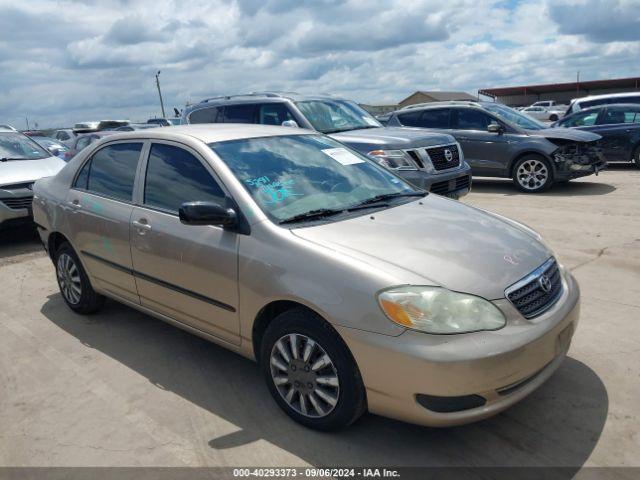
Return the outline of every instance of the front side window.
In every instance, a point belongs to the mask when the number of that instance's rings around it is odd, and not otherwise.
[[[225,106],[223,116],[224,118],[223,123],[256,123],[256,105],[250,104],[241,104],[239,105],[229,105]]]
[[[416,110],[412,110],[405,113],[398,114],[398,118],[400,122],[403,126],[416,127],[420,127],[420,120],[422,115],[422,111]]]
[[[583,112],[577,113],[561,121],[560,124],[565,127],[572,127],[587,126],[594,125],[598,117],[599,111],[591,111],[589,112]]]
[[[483,112],[476,109],[471,108],[467,109],[459,109],[455,110],[457,114],[456,128],[464,130],[486,130],[488,126],[491,122],[491,118]]]
[[[130,202],[132,198],[135,175],[143,143],[122,143],[107,146],[97,151],[91,158],[88,175],[87,190],[91,192],[119,200]],[[80,173],[79,180],[84,172]]]
[[[179,147],[162,144],[154,144],[151,149],[148,162],[145,181],[144,204],[148,206],[176,214],[183,203],[193,201],[209,201],[222,204],[225,194],[221,188],[201,162],[189,152]]]
[[[316,100],[312,101],[304,101],[296,102],[296,105],[300,111],[316,130],[326,134],[368,128],[376,128],[382,126],[374,117],[359,106],[353,102],[341,100]]]
[[[59,131],[56,136],[57,139],[65,141],[70,139],[69,135],[65,132],[63,131]]]
[[[34,160],[48,158],[50,154],[29,137],[20,133],[19,132],[0,132],[0,157],[3,161],[20,160]]]
[[[440,128],[444,129],[449,128],[449,123],[450,109],[434,109],[432,110],[425,110],[420,121],[420,127],[427,128]]]
[[[283,103],[267,103],[259,106],[258,113],[258,123],[268,125],[281,125],[285,121],[295,121],[295,119],[287,106]]]
[[[417,194],[411,186],[371,160],[330,138],[318,135],[289,135],[228,141],[209,144],[215,153],[225,162],[263,211],[276,223],[307,213],[323,209],[343,210],[381,195]]]

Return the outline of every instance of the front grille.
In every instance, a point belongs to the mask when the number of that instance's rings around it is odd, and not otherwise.
[[[23,183],[13,184],[0,186],[0,189],[5,190],[12,190],[27,189],[32,190],[34,182],[27,182]]]
[[[449,181],[443,181],[441,182],[437,182],[432,184],[430,188],[430,192],[441,195],[445,194],[449,192]]]
[[[465,175],[460,177],[456,178],[456,190],[464,189],[470,187],[470,176]]]
[[[0,199],[0,201],[8,207],[12,209],[25,209],[23,208],[31,209],[32,205],[32,196],[26,197],[20,197],[8,198]]]
[[[562,291],[562,283],[559,268],[555,259],[552,258],[544,264],[522,280],[507,289],[505,293],[508,299],[520,312],[525,318],[531,318],[541,314],[552,306],[558,299]]]
[[[427,148],[426,151],[430,158],[435,170],[443,170],[457,167],[460,163],[459,151],[457,145],[450,145],[446,146],[430,148]]]

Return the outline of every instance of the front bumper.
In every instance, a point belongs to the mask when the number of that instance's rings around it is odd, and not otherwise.
[[[25,219],[32,217],[32,210],[31,203],[33,196],[33,194],[31,190],[27,188],[12,190],[3,190],[0,186],[0,224],[8,220]]]
[[[359,330],[337,327],[357,362],[366,388],[369,412],[425,426],[452,426],[480,420],[496,414],[523,399],[546,381],[560,365],[565,357],[579,318],[579,287],[568,271],[563,273],[564,292],[552,308],[538,317],[527,321],[506,299],[494,301],[507,316],[507,325],[499,331],[454,335],[432,335],[408,330],[396,337],[374,334]],[[431,410],[423,405],[425,396],[446,401],[481,397],[483,404],[455,410]]]
[[[607,163],[602,152],[601,148],[592,145],[586,146],[573,145],[560,148],[551,155],[555,165],[554,176],[556,180],[569,180],[595,174],[607,168]]]
[[[397,172],[400,176],[409,182],[418,187],[436,194],[459,198],[467,194],[471,189],[472,180],[471,169],[465,161],[462,166],[451,171],[447,171],[442,173],[432,174],[422,170],[401,170]]]

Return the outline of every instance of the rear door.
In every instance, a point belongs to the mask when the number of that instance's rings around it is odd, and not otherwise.
[[[148,157],[141,169],[144,174],[144,182],[137,198],[138,206],[134,209],[130,228],[133,268],[142,305],[187,325],[235,344],[239,344],[238,299],[238,262],[237,258],[238,234],[219,227],[186,225],[179,222],[178,211],[181,204],[190,201],[210,201],[222,204],[227,196],[210,166],[193,150],[181,144],[161,141],[153,141]]]
[[[96,286],[134,303],[140,303],[132,272],[132,262],[129,239],[129,229],[130,219],[133,209],[133,192],[137,168],[143,146],[143,142],[117,142],[105,146],[96,151],[85,163],[79,172],[68,194],[66,207],[69,212],[69,225],[72,243]]]
[[[603,109],[595,125],[580,128],[591,131],[602,136],[601,144],[603,148],[603,152],[607,161],[630,161],[635,147],[637,143],[640,130],[640,107],[628,106],[610,106]]]

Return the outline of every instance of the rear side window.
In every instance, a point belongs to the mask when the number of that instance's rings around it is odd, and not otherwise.
[[[197,124],[202,123],[216,123],[221,121],[220,116],[221,118],[222,107],[210,107],[194,111],[189,116],[189,123],[193,123]]]
[[[193,201],[210,201],[222,204],[225,193],[209,172],[197,158],[187,151],[178,147],[162,144],[154,144],[151,149],[147,169],[145,183],[144,203],[148,206],[173,213],[177,213],[182,203]]]
[[[143,143],[122,143],[107,146],[97,151],[81,171],[76,183],[81,180],[85,174],[84,169],[89,165],[87,185],[86,189],[91,192],[127,202],[131,201],[136,171]]]
[[[223,122],[226,123],[256,123],[256,115],[257,105],[251,104],[242,104],[240,105],[228,105],[224,107]]]
[[[638,109],[632,108],[617,108],[608,108],[605,114],[601,123],[604,124],[612,124],[635,123],[640,123],[640,114]]]
[[[415,110],[400,114],[399,113],[398,118],[401,124],[405,126],[418,127],[419,125],[420,119],[422,115],[422,111]]]
[[[456,128],[466,130],[486,130],[493,119],[483,112],[472,108],[466,109],[455,109],[457,120],[455,124]]]
[[[420,126],[426,128],[449,128],[449,123],[450,109],[435,109],[433,110],[425,110],[420,121]]]

